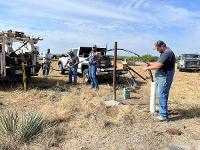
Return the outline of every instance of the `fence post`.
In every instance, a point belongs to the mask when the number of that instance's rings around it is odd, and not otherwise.
[[[114,64],[113,77],[113,100],[116,100],[116,75],[117,61],[117,42],[115,42],[115,43],[114,47],[115,45],[114,50],[114,63],[113,66]]]

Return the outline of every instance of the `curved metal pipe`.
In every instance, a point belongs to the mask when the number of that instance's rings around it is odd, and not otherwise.
[[[135,55],[141,59],[146,65],[147,63],[147,66],[151,65],[142,58],[144,57],[142,57],[138,54],[132,51],[124,49],[116,49],[119,50],[124,51],[130,53],[131,53]],[[150,77],[152,82],[154,82],[153,75],[152,76],[152,72],[153,71],[149,70],[148,69]],[[106,50],[108,51],[112,51],[115,49],[108,49],[110,50]]]

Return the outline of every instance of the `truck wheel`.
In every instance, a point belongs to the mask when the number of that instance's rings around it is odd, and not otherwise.
[[[183,72],[183,69],[179,68],[179,72]]]
[[[113,75],[109,75],[108,78],[109,81],[112,82],[113,82]],[[120,77],[120,75],[118,74],[116,74],[116,81],[118,81]]]
[[[83,83],[89,83],[89,73],[88,69],[84,69],[83,74]]]
[[[65,70],[63,69],[62,64],[59,64],[59,69],[61,74],[65,74]]]

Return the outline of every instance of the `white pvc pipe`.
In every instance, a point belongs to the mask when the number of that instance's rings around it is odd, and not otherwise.
[[[156,87],[156,83],[155,82],[151,82],[151,90],[150,103],[150,111],[151,113],[155,113],[156,105],[156,99],[155,95]]]

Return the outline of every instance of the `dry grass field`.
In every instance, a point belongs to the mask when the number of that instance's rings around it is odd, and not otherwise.
[[[0,143],[0,149],[13,149],[36,150],[129,150],[142,149],[146,150],[161,149],[171,150],[184,149],[200,149],[200,73],[194,72],[176,72],[169,99],[169,106],[170,122],[155,122],[149,112],[150,79],[147,83],[143,81],[139,78],[137,78],[139,85],[135,93],[131,93],[131,99],[127,100],[122,100],[122,91],[124,87],[130,86],[129,82],[131,82],[129,75],[121,76],[118,81],[117,99],[123,101],[123,104],[115,107],[106,108],[104,102],[112,99],[112,82],[105,79],[100,79],[100,88],[99,92],[90,89],[90,86],[83,84],[81,76],[79,77],[77,85],[67,85],[68,75],[61,75],[57,72],[53,71],[48,78],[44,78],[40,72],[39,76],[33,78],[28,84],[27,93],[23,94],[23,87],[21,83],[10,83],[0,82],[0,115],[7,111],[14,112],[16,111],[22,114],[41,112],[44,115],[47,125],[43,131],[29,142],[24,144],[12,142],[12,140],[6,138],[0,133],[1,142]],[[142,65],[132,67],[145,76],[149,74],[142,72]],[[56,66],[56,62],[54,62],[54,69]]]

